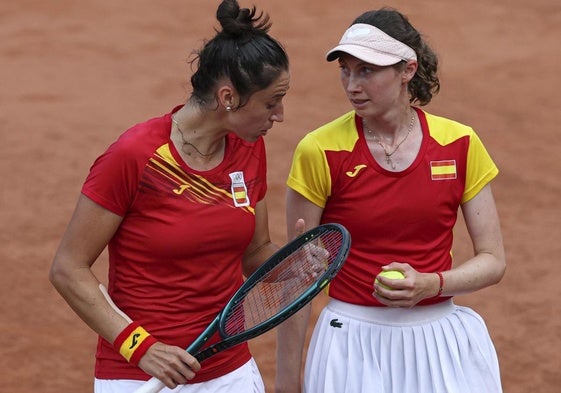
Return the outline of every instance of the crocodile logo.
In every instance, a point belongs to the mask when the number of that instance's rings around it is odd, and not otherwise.
[[[330,320],[330,326],[336,328],[342,328],[343,323],[339,322],[337,318]]]

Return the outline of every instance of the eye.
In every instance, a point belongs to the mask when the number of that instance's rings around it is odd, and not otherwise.
[[[346,76],[350,75],[350,71],[348,67],[344,65],[340,64],[339,68],[340,68],[341,73]]]
[[[281,103],[284,96],[284,95],[280,97],[271,102],[270,102],[266,105],[266,109],[268,110],[272,110],[274,109]]]
[[[361,75],[368,75],[375,71],[374,70],[372,67],[366,66],[364,66],[359,69]]]

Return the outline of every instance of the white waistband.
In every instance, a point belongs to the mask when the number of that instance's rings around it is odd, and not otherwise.
[[[368,322],[385,325],[410,325],[429,322],[439,319],[449,314],[456,308],[451,298],[443,302],[431,305],[422,305],[411,308],[380,307],[355,305],[334,299],[330,299],[327,307],[330,311],[363,321]]]

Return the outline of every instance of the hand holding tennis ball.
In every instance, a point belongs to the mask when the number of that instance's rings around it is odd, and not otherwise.
[[[378,281],[378,277],[380,276],[391,279],[404,279],[405,275],[400,271],[396,270],[388,270],[384,271],[381,271],[378,275],[375,280],[375,284],[390,290],[393,289],[389,287]]]

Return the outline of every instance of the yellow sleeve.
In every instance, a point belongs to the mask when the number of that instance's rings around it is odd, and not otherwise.
[[[470,141],[467,159],[467,167],[465,191],[464,192],[461,203],[466,203],[481,191],[482,188],[498,175],[498,169],[485,148],[482,142],[476,133],[472,132],[470,135]]]
[[[466,161],[466,172],[465,187],[461,202],[462,204],[467,202],[480,192],[483,187],[498,175],[498,169],[478,136],[472,128],[468,126],[446,118],[433,115],[425,112],[426,117],[431,135],[438,143],[444,146],[466,136],[469,137],[469,143]]]
[[[358,139],[358,135],[355,123],[355,111],[350,111],[306,135],[297,146],[294,155],[292,165],[287,182],[288,186],[318,206],[324,208],[332,192],[332,172],[336,174],[337,168],[331,168],[326,155],[326,151],[335,152],[352,151]]]
[[[305,197],[313,203],[323,208],[331,192],[331,179],[325,153],[316,139],[313,134],[307,134],[299,143],[296,148],[287,182],[288,186]]]

